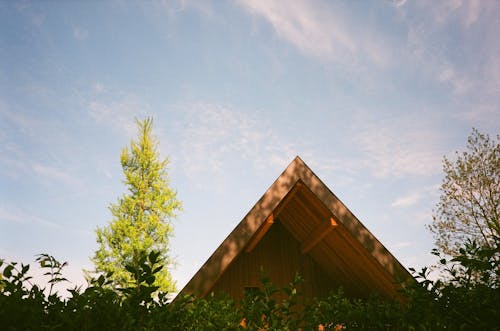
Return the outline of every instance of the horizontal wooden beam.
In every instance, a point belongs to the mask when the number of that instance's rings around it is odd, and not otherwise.
[[[271,226],[274,222],[274,213],[271,213],[250,240],[245,250],[246,253],[250,253],[260,241],[267,232]]]
[[[309,235],[306,240],[301,243],[301,253],[304,254],[308,253],[314,247],[329,233],[338,225],[334,218],[330,217],[329,221],[324,221],[319,224]]]

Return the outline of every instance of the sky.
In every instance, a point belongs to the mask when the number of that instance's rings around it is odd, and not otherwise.
[[[177,262],[171,273],[181,289],[297,154],[406,268],[418,268],[432,263],[433,236],[425,227],[431,222],[433,209],[439,199],[443,156],[453,157],[456,150],[463,150],[473,127],[494,136],[500,132],[500,2],[484,0],[422,1],[266,1],[115,1],[0,1],[0,258],[33,264],[36,254],[48,253],[69,264],[64,274],[74,284],[84,284],[81,268],[92,269],[90,258],[96,249],[95,228],[106,226],[112,217],[107,207],[126,192],[118,154],[137,135],[134,119],[152,116],[161,156],[169,158],[169,179],[184,207],[175,220],[170,252]]]

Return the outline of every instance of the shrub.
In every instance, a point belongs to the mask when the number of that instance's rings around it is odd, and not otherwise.
[[[0,321],[2,330],[218,330],[392,330],[498,330],[500,293],[499,252],[498,238],[493,248],[480,248],[473,242],[466,243],[462,248],[459,255],[450,260],[440,259],[446,273],[438,280],[429,280],[429,270],[425,268],[418,272],[413,270],[416,281],[405,290],[406,301],[402,302],[390,301],[375,297],[360,299],[346,297],[341,289],[324,298],[316,300],[305,306],[298,303],[299,293],[297,288],[302,279],[298,276],[285,289],[278,289],[264,276],[261,289],[247,293],[241,302],[234,302],[231,298],[211,295],[204,299],[196,299],[191,296],[179,297],[171,304],[167,293],[158,292],[158,288],[154,286],[155,274],[162,269],[157,252],[142,255],[134,265],[127,265],[126,268],[134,282],[126,288],[114,288],[109,274],[101,274],[89,279],[87,287],[69,289],[71,297],[64,299],[54,289],[54,285],[66,281],[62,274],[65,264],[46,254],[40,254],[36,260],[49,278],[48,289],[32,283],[28,273],[31,266],[0,260]]]

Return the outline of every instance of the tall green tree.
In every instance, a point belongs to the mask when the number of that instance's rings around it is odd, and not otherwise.
[[[125,270],[126,265],[139,265],[141,257],[153,251],[160,252],[160,257],[164,266],[161,272],[157,273],[154,285],[159,287],[163,291],[175,291],[175,284],[168,269],[172,262],[169,253],[169,240],[173,232],[172,221],[182,206],[176,196],[176,192],[170,187],[167,171],[168,159],[161,160],[157,149],[158,141],[152,134],[153,121],[150,117],[142,121],[136,120],[139,131],[137,140],[132,140],[129,147],[121,150],[121,163],[125,179],[124,182],[128,191],[120,198],[116,204],[111,204],[109,208],[113,217],[111,222],[107,226],[96,229],[98,248],[92,259],[94,263],[96,272],[113,273],[111,277],[114,286],[120,287],[133,286],[133,280],[130,273]]]
[[[468,240],[475,241],[480,247],[491,248],[500,234],[500,221],[499,217],[500,193],[500,136],[492,139],[486,134],[481,133],[475,128],[468,139],[466,152],[456,152],[456,159],[453,161],[445,157],[443,161],[443,168],[445,176],[440,188],[441,194],[440,199],[433,216],[433,221],[429,228],[434,235],[436,245],[438,250],[448,255],[455,256],[459,255],[459,249]]]

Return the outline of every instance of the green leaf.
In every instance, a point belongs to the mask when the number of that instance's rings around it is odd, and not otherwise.
[[[145,280],[148,285],[154,284],[152,283],[155,281],[155,277],[154,276],[150,276],[145,279]]]
[[[130,265],[126,265],[125,268],[127,271],[133,274],[135,274],[137,271],[137,269]]]
[[[3,276],[7,278],[10,278],[12,275],[12,271],[14,268],[15,267],[11,264],[6,266],[3,272]]]
[[[28,271],[30,267],[29,263],[28,265],[22,265],[22,269],[21,272],[22,274],[26,274]]]
[[[103,275],[100,275],[98,279],[97,278],[97,283],[99,286],[103,286],[103,285],[105,281],[105,279]]]

